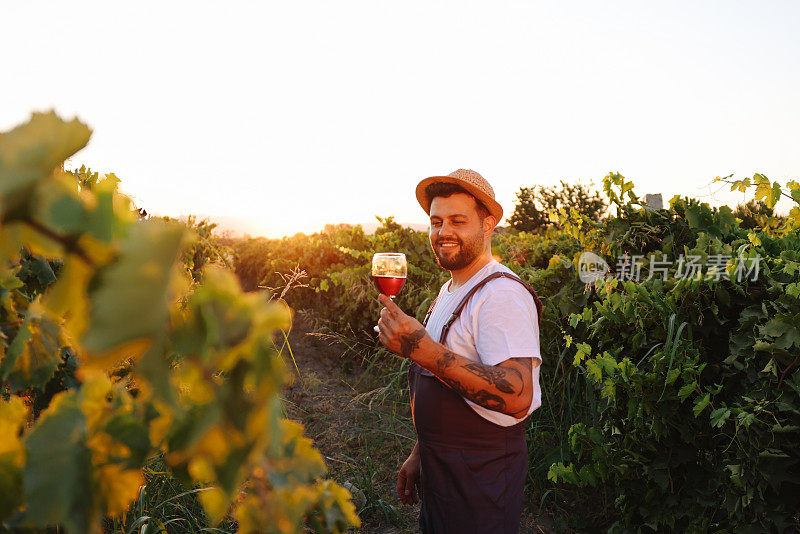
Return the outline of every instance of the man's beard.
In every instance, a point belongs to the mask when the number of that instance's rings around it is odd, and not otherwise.
[[[474,260],[480,256],[483,251],[483,233],[476,235],[474,239],[469,239],[465,242],[458,238],[439,238],[432,247],[435,256],[439,265],[444,269],[450,271],[456,271],[464,268],[471,264]],[[456,254],[444,252],[440,255],[438,247],[443,243],[456,243],[458,246]]]

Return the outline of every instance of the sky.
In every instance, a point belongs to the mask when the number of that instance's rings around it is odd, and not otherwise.
[[[68,161],[68,168],[84,165],[119,176],[122,190],[150,213],[175,216],[194,214],[215,218],[252,235],[277,236],[318,231],[327,223],[372,223],[377,215],[408,223],[427,223],[413,193],[418,180],[462,168],[478,170],[490,183],[509,216],[519,187],[581,181],[599,186],[608,171],[620,172],[635,183],[637,194],[662,193],[665,201],[677,194],[732,206],[752,197],[710,184],[716,175],[743,178],[758,172],[783,183],[800,175],[800,2],[571,2],[434,0],[158,2],[30,2],[6,3],[0,10],[0,132],[28,119],[32,111],[55,109],[64,119],[76,116],[94,130],[88,146]]]

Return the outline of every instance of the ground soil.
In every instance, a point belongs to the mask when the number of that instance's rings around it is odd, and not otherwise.
[[[314,332],[307,321],[297,318],[289,339],[291,351],[283,350],[295,378],[284,394],[287,416],[305,424],[307,436],[313,439],[324,457],[329,469],[328,477],[350,488],[362,519],[362,527],[353,531],[358,533],[403,534],[417,532],[418,505],[410,506],[401,504],[396,494],[396,473],[412,448],[415,437],[406,394],[401,387],[384,388],[389,380],[385,371],[393,366],[391,360],[379,368],[348,347]],[[532,503],[523,515],[521,533],[551,532],[548,519],[535,517],[535,507]]]

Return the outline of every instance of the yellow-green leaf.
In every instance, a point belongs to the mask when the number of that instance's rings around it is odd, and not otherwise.
[[[0,374],[12,391],[17,391],[30,387],[42,387],[52,377],[60,361],[60,330],[57,324],[41,312],[40,306],[32,304],[27,313],[23,322],[0,363]]]
[[[136,358],[142,354],[164,334],[168,317],[168,300],[171,268],[178,256],[180,243],[184,236],[184,230],[178,225],[164,223],[157,221],[146,221],[134,225],[127,239],[122,243],[119,256],[113,264],[103,269],[93,281],[89,295],[90,309],[88,326],[82,340],[83,344],[94,364],[111,364],[122,358]]]
[[[23,473],[26,504],[26,521],[37,526],[63,525],[70,532],[90,532],[92,492],[90,453],[85,443],[85,418],[79,407],[74,393],[63,393],[53,399],[53,403],[27,436],[25,442],[28,453],[28,461]]]
[[[35,183],[48,177],[52,171],[68,158],[86,145],[91,133],[88,127],[76,119],[66,123],[53,112],[48,113],[34,113],[29,121],[8,132],[0,134],[0,213],[15,218],[25,217]]]

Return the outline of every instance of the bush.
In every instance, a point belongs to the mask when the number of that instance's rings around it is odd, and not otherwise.
[[[560,189],[555,186],[545,187],[546,186],[521,187],[516,195],[515,208],[509,220],[510,226],[519,231],[530,232],[545,228],[552,224],[549,213],[560,209],[575,210],[580,214],[594,220],[599,220],[607,208],[606,204],[598,192],[591,189],[591,183],[588,187],[580,183],[569,184],[561,180]]]
[[[673,267],[666,276],[639,282],[607,278],[595,283],[587,308],[570,316],[566,339],[572,348],[573,362],[598,395],[596,419],[573,424],[568,434],[574,461],[552,465],[549,478],[581,486],[611,483],[620,520],[612,530],[627,531],[646,526],[650,531],[781,531],[798,524],[796,495],[800,489],[800,454],[796,446],[800,433],[800,377],[796,355],[800,346],[800,238],[797,227],[788,227],[780,238],[749,233],[736,222],[729,208],[714,209],[692,201],[674,198],[670,209],[659,212],[634,208],[638,199],[631,193],[626,203],[617,195],[619,212],[624,218],[586,229],[587,220],[574,220],[586,247],[614,255],[636,252],[659,259],[663,253],[676,258],[681,253],[702,258],[732,257],[732,261],[695,277],[680,277]],[[744,259],[751,268],[755,257],[761,257],[758,280],[736,277],[736,258]],[[609,175],[607,185],[628,185],[619,175]],[[644,261],[642,276],[648,275],[648,261]]]
[[[253,239],[235,245],[236,271],[244,288],[267,287],[278,290],[284,285],[287,274],[297,267],[307,274],[307,288],[300,288],[286,295],[287,302],[294,308],[308,311],[328,325],[331,329],[361,333],[372,337],[372,327],[377,320],[381,306],[377,298],[378,292],[370,278],[372,255],[378,252],[405,252],[408,262],[408,279],[397,300],[398,304],[409,313],[416,314],[436,295],[440,286],[447,279],[447,273],[439,267],[432,255],[426,233],[402,227],[390,217],[385,219],[378,218],[382,225],[371,235],[365,235],[361,226],[340,225],[309,236],[301,234],[281,239]],[[259,283],[252,282],[260,277]]]

